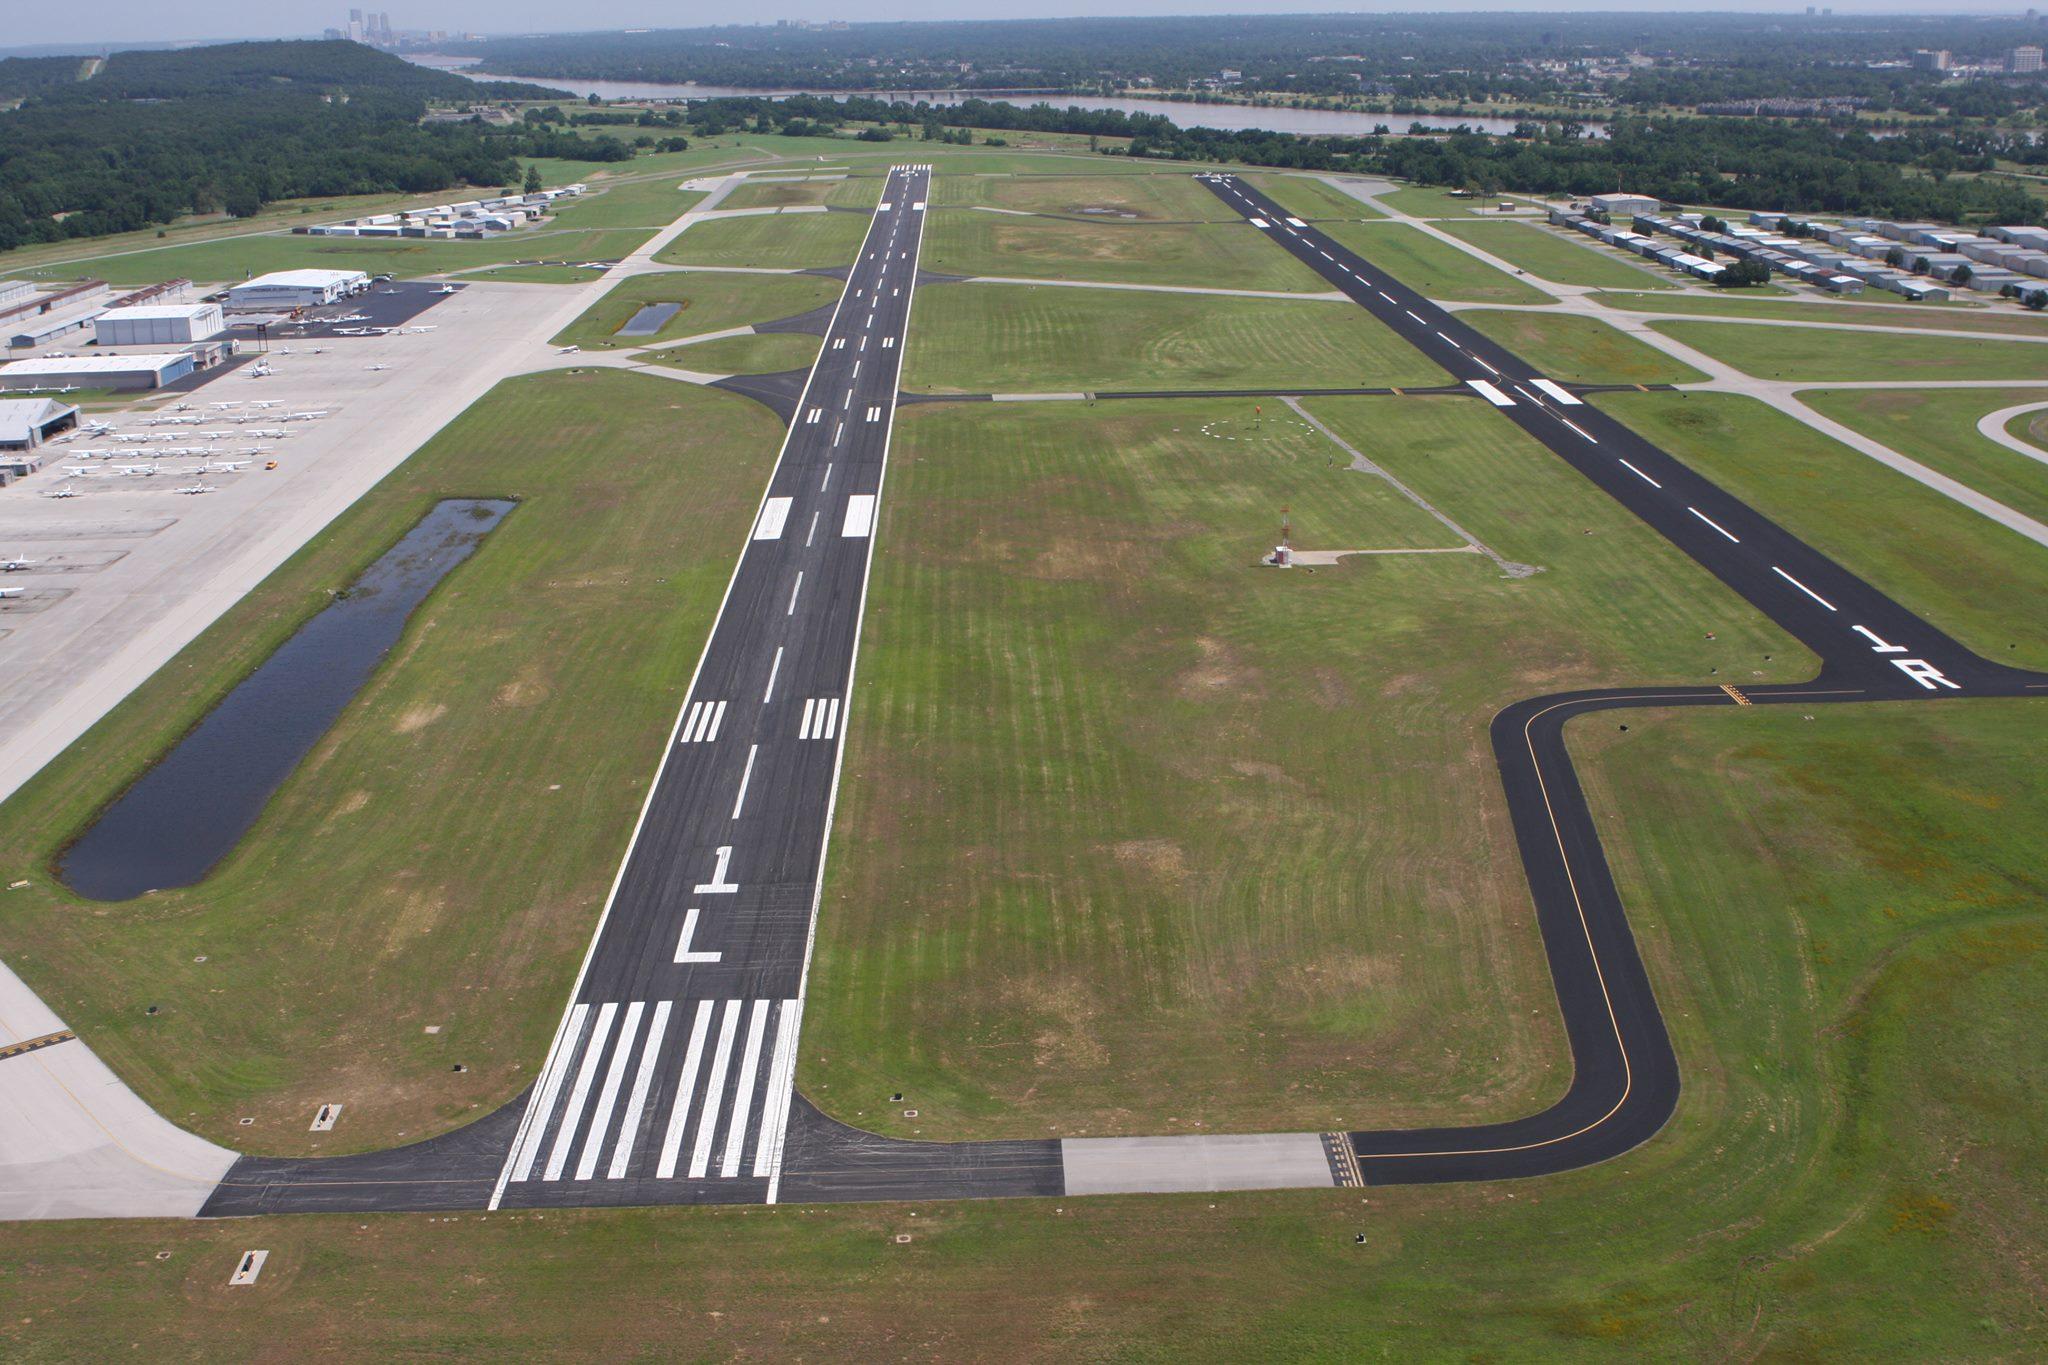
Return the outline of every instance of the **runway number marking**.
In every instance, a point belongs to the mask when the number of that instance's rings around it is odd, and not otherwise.
[[[1892,663],[1926,690],[1937,690],[1944,687],[1953,690],[1961,690],[1960,685],[1948,678],[1937,668],[1926,660],[1914,658],[1891,658]],[[1872,642],[1872,652],[1887,655],[1907,653],[1907,647],[1891,644],[1866,627],[1858,624],[1851,628]]]
[[[700,914],[700,907],[693,906],[686,909],[673,961],[678,964],[715,963],[721,960],[722,952],[693,949],[692,945]]]
[[[715,851],[716,866],[710,881],[698,884],[693,889],[694,894],[734,894],[740,889],[738,884],[726,880],[734,846],[719,846]]]

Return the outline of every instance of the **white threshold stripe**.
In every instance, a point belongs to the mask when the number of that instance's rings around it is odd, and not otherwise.
[[[753,1176],[774,1178],[779,1175],[786,1123],[793,1087],[793,1074],[802,1001],[793,999],[781,1002],[773,1057],[770,1069],[755,1159],[752,1170]]]
[[[611,1064],[607,1071],[576,1168],[575,1179],[585,1182],[593,1177],[625,1073],[632,1060],[631,1052],[645,1004],[640,1000],[627,1005]]]
[[[651,1019],[638,1070],[631,1090],[607,1174],[610,1179],[623,1179],[628,1168],[661,1048],[665,1038],[672,1002],[664,1000],[657,1003]]]
[[[616,1002],[606,1002],[600,1006],[571,1091],[564,1103],[562,1116],[554,1144],[550,1150],[543,1178],[548,1181],[559,1180],[566,1164],[590,1089],[617,1010]]]
[[[529,1179],[561,1085],[581,1040],[588,1009],[587,1003],[577,1002],[570,1009],[559,1052],[552,1058],[531,1113],[532,1121],[522,1136],[511,1179],[518,1182]]]
[[[799,739],[810,739],[814,712],[817,706],[817,702],[815,698],[806,699],[799,729]]]
[[[721,1107],[723,1089],[735,1036],[742,1001],[729,1000],[721,1019],[719,1039],[704,1093],[704,1103],[688,1173],[691,1179],[703,1179],[707,1173]]]
[[[1837,609],[1833,604],[1798,580],[1778,566],[1772,565],[1773,571],[1786,581],[1829,611],[1834,613]]]
[[[1661,484],[1625,459],[1619,459],[1621,464],[1653,487],[1661,489]]]
[[[758,1075],[760,1055],[770,1001],[761,999],[754,1002],[750,1015],[747,1038],[720,1168],[720,1177],[729,1179],[738,1176],[752,1110],[753,1092]]]
[[[680,1074],[657,1166],[657,1178],[668,1179],[674,1176],[688,1119],[693,1106],[696,1079],[699,1071],[713,1007],[713,1001],[705,1000],[699,1003],[686,1053],[684,1065]]]
[[[1688,506],[1687,510],[1698,519],[1719,533],[1731,542],[1740,544],[1740,539],[1696,508]]]

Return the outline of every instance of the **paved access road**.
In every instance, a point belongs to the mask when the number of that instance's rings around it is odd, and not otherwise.
[[[894,171],[820,356],[569,1007],[533,1092],[493,1117],[417,1147],[332,1161],[239,1161],[206,1207],[210,1214],[329,1209],[970,1197],[1448,1181],[1536,1175],[1592,1164],[1640,1144],[1667,1121],[1680,1092],[1677,1062],[1563,742],[1564,721],[1593,709],[2048,695],[2048,679],[1985,661],[1550,379],[1230,175],[1200,178],[1249,220],[1815,651],[1824,667],[1813,683],[1753,688],[1643,687],[1532,697],[1495,717],[1492,738],[1573,1053],[1574,1083],[1554,1107],[1511,1123],[1451,1129],[959,1143],[913,1143],[864,1134],[820,1114],[792,1090],[804,973],[846,717],[865,583],[929,181],[928,167]]]

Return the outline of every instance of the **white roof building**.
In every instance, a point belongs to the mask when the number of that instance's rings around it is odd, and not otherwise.
[[[76,424],[77,407],[47,398],[0,400],[0,449],[30,449],[54,434]]]
[[[221,308],[216,303],[146,305],[108,309],[94,319],[96,341],[100,346],[180,345],[208,339],[225,329]]]
[[[233,286],[229,290],[228,308],[257,310],[319,306],[367,287],[370,279],[364,272],[314,269],[298,269],[270,273]]]

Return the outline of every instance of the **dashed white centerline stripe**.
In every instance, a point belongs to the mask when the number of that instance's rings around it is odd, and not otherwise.
[[[741,816],[758,748],[757,744],[750,747],[731,817],[735,821]]]
[[[771,669],[766,687],[764,691],[763,702],[765,705],[772,700],[773,689],[779,670],[779,666],[784,653],[784,647],[778,646],[775,654],[771,663]]]
[[[1653,487],[1661,489],[1662,485],[1626,459],[1620,459],[1621,464]]]
[[[1559,416],[1559,420],[1576,434],[1590,443],[1598,445],[1598,441],[1587,432],[1569,419]],[[1654,486],[1662,487],[1656,484],[1654,480],[1650,480]]]
[[[792,589],[786,611],[786,616],[793,615],[803,581],[803,571],[798,571]]]
[[[1698,519],[1719,533],[1731,542],[1740,543],[1739,538],[1714,521],[1696,508],[1688,506],[1687,510]]]
[[[1829,611],[1833,612],[1838,609],[1830,602],[1778,566],[1772,565],[1772,571]]]

